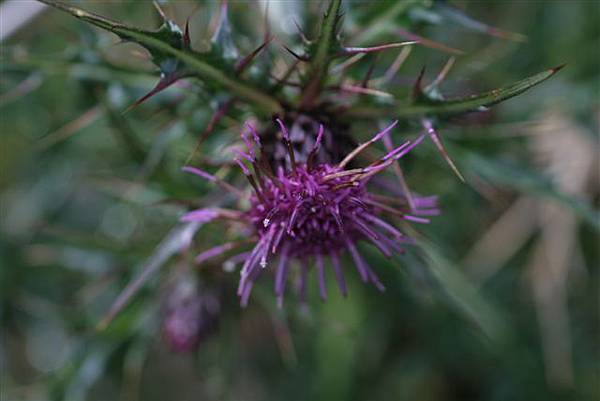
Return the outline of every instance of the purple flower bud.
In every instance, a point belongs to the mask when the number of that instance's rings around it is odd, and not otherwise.
[[[201,341],[207,338],[216,328],[220,310],[220,304],[217,297],[209,293],[200,293],[195,282],[192,280],[179,282],[167,295],[162,324],[163,339],[171,350],[175,352],[190,352],[196,349]]]

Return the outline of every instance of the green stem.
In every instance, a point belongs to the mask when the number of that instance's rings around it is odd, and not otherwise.
[[[324,17],[322,29],[318,39],[316,51],[314,56],[311,60],[311,65],[309,71],[307,85],[302,97],[301,103],[301,107],[306,107],[313,103],[320,92],[327,77],[331,60],[330,53],[335,40],[336,31],[340,16],[339,12],[341,5],[341,0],[331,0],[327,12]]]

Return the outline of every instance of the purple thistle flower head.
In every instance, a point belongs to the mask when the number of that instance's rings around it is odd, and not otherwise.
[[[435,197],[424,198],[407,195],[403,197],[391,198],[369,192],[367,185],[373,176],[391,166],[423,140],[424,134],[397,147],[388,147],[388,153],[366,167],[349,169],[345,167],[366,147],[386,136],[396,126],[397,120],[350,153],[340,163],[313,163],[321,142],[322,125],[314,145],[305,162],[297,163],[286,127],[281,120],[277,120],[282,132],[282,141],[288,152],[288,169],[280,165],[275,172],[255,150],[262,148],[256,134],[252,144],[248,136],[242,135],[249,153],[241,152],[236,161],[253,188],[249,210],[236,215],[237,219],[245,220],[255,231],[258,239],[253,249],[239,258],[243,263],[238,291],[242,306],[247,305],[253,285],[274,259],[278,259],[275,270],[275,294],[281,306],[292,261],[299,261],[299,292],[302,300],[305,296],[307,275],[310,264],[314,264],[321,298],[327,297],[325,279],[326,259],[330,260],[333,273],[344,296],[347,292],[340,256],[344,253],[349,253],[363,282],[370,282],[382,292],[384,287],[375,273],[361,256],[356,245],[360,241],[368,242],[377,248],[387,257],[403,252],[403,245],[412,241],[383,216],[418,222],[429,222],[422,215],[438,214]],[[203,261],[207,259],[204,255],[215,256],[232,248],[222,245],[199,255]],[[194,220],[193,216],[207,216],[201,211],[193,211],[182,217],[185,221]],[[187,169],[207,179],[215,176]]]

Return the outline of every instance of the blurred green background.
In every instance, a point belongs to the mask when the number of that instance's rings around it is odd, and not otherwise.
[[[2,35],[0,93],[0,236],[0,399],[5,400],[530,400],[597,400],[600,396],[598,164],[600,9],[598,1],[559,1],[494,1],[426,3],[389,21],[368,45],[397,39],[395,26],[463,51],[441,88],[444,93],[460,95],[493,89],[565,62],[568,67],[543,84],[486,112],[453,118],[440,125],[440,132],[468,183],[456,179],[431,144],[421,146],[405,161],[410,187],[424,194],[438,193],[443,214],[419,230],[425,239],[426,262],[414,252],[389,262],[372,252],[367,255],[388,287],[382,295],[349,273],[350,297],[342,299],[331,279],[328,303],[319,302],[313,283],[307,309],[288,296],[284,310],[277,310],[269,279],[259,285],[247,310],[240,310],[235,295],[237,273],[200,276],[206,287],[217,286],[222,302],[219,329],[200,343],[197,353],[172,354],[160,339],[161,304],[175,274],[195,252],[174,256],[104,331],[95,328],[119,293],[174,225],[185,207],[181,200],[210,202],[213,189],[180,172],[220,95],[207,95],[200,83],[186,80],[127,113],[122,112],[156,83],[156,74],[140,48],[61,13],[24,1],[1,1]],[[276,38],[271,51],[290,64],[281,44],[298,44],[294,19],[312,35],[318,28],[321,2],[270,1],[270,21]],[[209,38],[218,4],[212,1],[161,1],[167,14],[182,26],[189,16],[193,46],[201,49]],[[149,29],[159,22],[151,1],[73,1],[84,9]],[[238,46],[246,53],[258,44],[264,28],[263,2],[231,1],[230,12]],[[365,29],[381,28],[381,19],[396,2],[349,2],[345,4],[345,36],[348,44]],[[432,80],[451,54],[417,45],[391,86],[407,92],[423,64]],[[223,161],[223,150],[237,138],[245,110],[221,123],[197,157],[208,165]],[[527,41],[508,40],[485,34],[475,22],[440,12],[449,4],[478,21],[526,36]],[[209,225],[195,237],[197,250],[222,241],[222,227]],[[347,121],[359,139],[379,128]],[[398,53],[378,57],[374,76],[381,74]],[[359,78],[371,65],[363,59],[350,72]]]

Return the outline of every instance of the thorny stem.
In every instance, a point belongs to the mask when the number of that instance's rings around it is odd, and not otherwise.
[[[340,16],[341,0],[331,0],[327,12],[323,21],[322,29],[318,39],[317,48],[311,63],[306,87],[300,102],[300,108],[310,107],[318,96],[328,75],[331,58],[330,53],[333,45]]]

